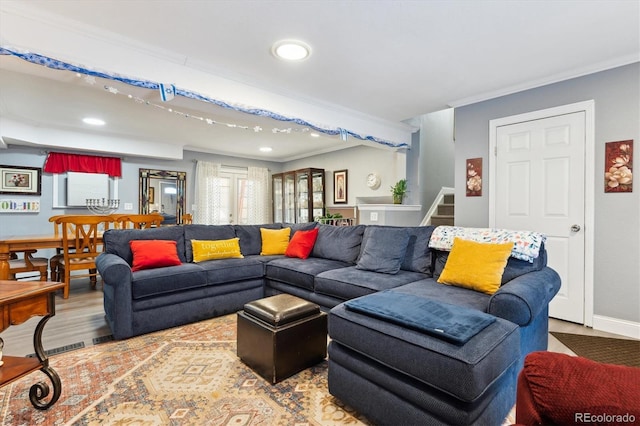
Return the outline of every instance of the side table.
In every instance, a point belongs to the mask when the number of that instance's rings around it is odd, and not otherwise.
[[[0,333],[12,325],[18,325],[23,323],[33,316],[43,316],[36,327],[33,338],[34,347],[37,358],[2,356],[3,363],[0,367],[0,388],[39,369],[51,380],[53,387],[53,393],[48,402],[43,400],[50,395],[49,386],[44,382],[39,382],[30,387],[29,398],[35,408],[45,410],[52,406],[60,397],[62,386],[59,376],[49,365],[49,361],[42,347],[42,336],[43,328],[51,317],[55,315],[55,291],[64,288],[64,283],[56,282],[35,282],[4,280],[0,280]]]

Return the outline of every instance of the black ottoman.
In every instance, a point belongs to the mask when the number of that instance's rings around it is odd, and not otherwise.
[[[246,364],[268,381],[274,384],[325,359],[327,354],[327,315],[320,311],[319,306],[286,293],[250,302],[244,305],[244,310],[237,313],[237,355]]]

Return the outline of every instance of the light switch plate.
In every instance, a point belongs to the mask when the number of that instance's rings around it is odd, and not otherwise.
[[[378,212],[370,212],[370,221],[372,221],[373,222],[378,221]]]
[[[133,210],[133,204],[131,203],[124,203],[124,209],[125,211],[129,211]]]

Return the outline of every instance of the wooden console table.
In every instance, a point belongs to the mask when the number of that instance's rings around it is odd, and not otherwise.
[[[37,358],[6,356],[2,357],[3,364],[0,368],[0,388],[39,369],[51,380],[53,387],[53,393],[48,402],[42,401],[49,396],[50,392],[49,386],[44,382],[39,382],[30,387],[29,398],[35,408],[45,410],[52,406],[60,397],[62,386],[58,374],[49,365],[49,361],[42,347],[42,333],[45,325],[51,317],[55,315],[55,292],[64,287],[64,283],[54,282],[35,282],[0,280],[0,333],[12,325],[22,324],[33,316],[43,316],[36,327],[33,338],[35,353]]]

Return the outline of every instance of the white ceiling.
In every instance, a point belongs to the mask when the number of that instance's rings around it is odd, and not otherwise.
[[[22,0],[19,7],[32,7],[39,13],[54,14],[93,28],[182,56],[185,65],[306,102],[352,110],[383,119],[398,122],[452,106],[459,106],[640,60],[640,2],[636,0],[573,0],[539,1],[501,0],[349,1],[135,0],[120,2],[97,0]],[[176,99],[172,107],[190,117],[135,103],[125,96],[109,94],[103,87],[107,83],[122,92],[150,100],[150,93],[108,81],[92,84],[67,72],[50,70],[12,58],[0,57],[0,113],[36,123],[43,119],[63,128],[75,128],[77,115],[85,115],[90,108],[110,110],[109,129],[100,131],[148,140],[172,141],[192,150],[280,161],[347,146],[334,136],[312,140],[302,127],[227,111],[203,102]],[[273,42],[289,37],[303,40],[313,48],[311,58],[294,64],[277,61],[269,52]],[[208,125],[192,116],[249,126],[250,130]],[[258,145],[273,145],[275,153],[259,154],[256,150]],[[292,128],[291,134],[273,133],[273,128]],[[260,133],[251,130],[255,125],[264,128]],[[19,46],[19,40],[1,40]]]

